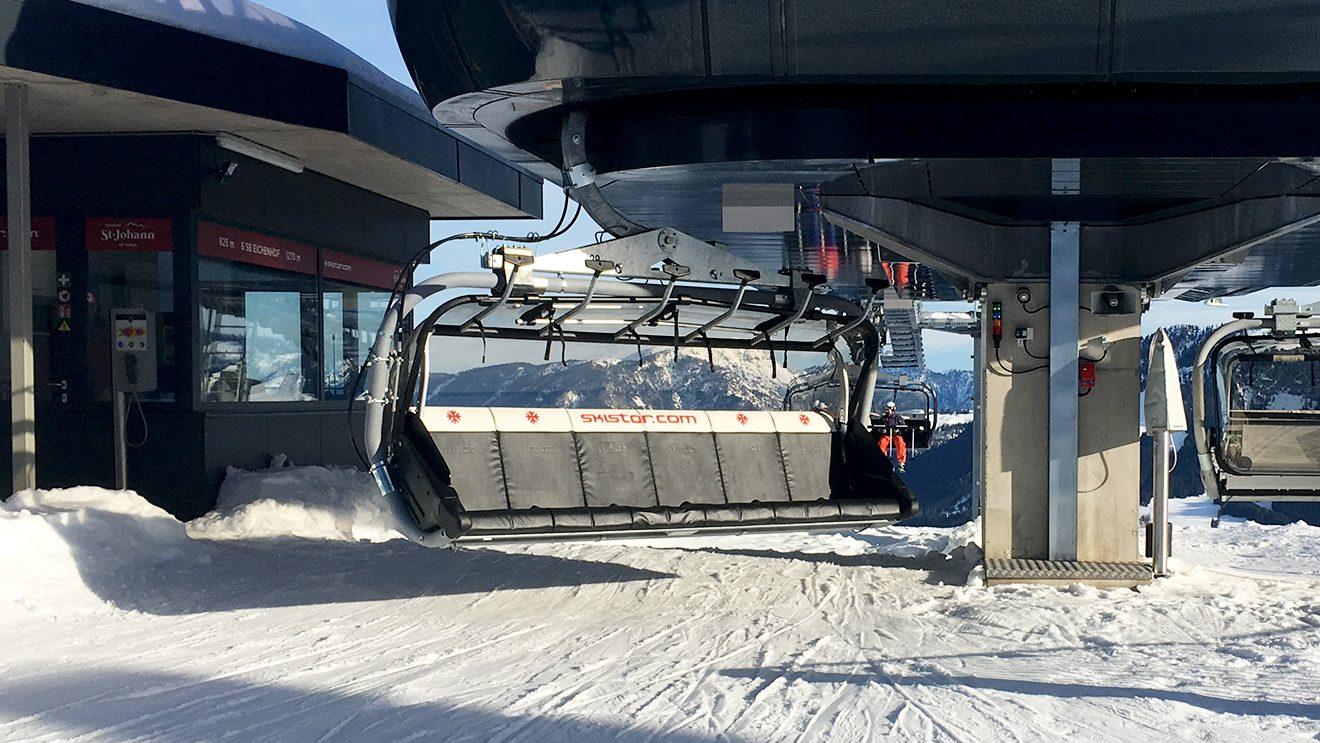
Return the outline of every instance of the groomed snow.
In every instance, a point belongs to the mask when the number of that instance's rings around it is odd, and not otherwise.
[[[311,469],[232,474],[221,512],[185,528],[132,494],[87,489],[21,494],[0,506],[0,740],[194,741],[239,740],[687,741],[902,740],[924,741],[1314,740],[1320,728],[1320,528],[1229,523],[1212,530],[1204,502],[1175,501],[1177,575],[1140,591],[963,586],[977,559],[976,529],[886,528],[855,534],[761,536],[425,550],[402,541],[352,541],[384,536],[368,481],[356,473]]]

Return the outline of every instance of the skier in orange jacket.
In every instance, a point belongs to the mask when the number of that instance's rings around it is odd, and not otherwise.
[[[889,401],[880,419],[880,424],[883,432],[878,441],[878,445],[886,454],[896,461],[899,472],[904,472],[907,456],[907,444],[900,429],[906,424],[905,420],[896,410],[896,406],[893,401]]]

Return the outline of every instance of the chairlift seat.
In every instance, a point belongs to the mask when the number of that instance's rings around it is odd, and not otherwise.
[[[445,531],[450,538],[499,538],[646,534],[703,530],[735,531],[825,526],[854,527],[898,520],[916,512],[907,490],[892,473],[840,473],[836,450],[843,438],[827,418],[815,413],[747,411],[574,410],[547,408],[457,408],[428,406],[409,414],[404,427],[407,455],[395,458],[397,480],[404,485],[420,528]],[[831,492],[835,475],[879,484],[866,498]],[[455,497],[442,503],[448,486]]]

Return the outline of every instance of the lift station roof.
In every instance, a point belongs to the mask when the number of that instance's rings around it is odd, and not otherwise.
[[[1104,227],[1149,240],[1157,222],[1176,228],[1177,249],[1215,266],[1190,272],[1184,260],[1158,279],[1164,293],[1196,300],[1268,286],[1320,283],[1320,232],[1310,228],[1320,209],[1315,187],[1320,126],[1320,5],[1289,0],[1036,0],[911,2],[836,0],[685,0],[608,4],[530,0],[485,4],[436,0],[391,0],[397,37],[422,94],[445,124],[551,180],[560,178],[564,124],[569,112],[585,112],[585,148],[602,196],[618,211],[641,225],[675,227],[700,238],[720,240],[742,255],[775,254],[787,263],[847,277],[874,274],[873,254],[811,250],[802,233],[725,233],[720,222],[721,188],[738,182],[791,183],[820,195],[810,199],[830,221],[895,253],[933,265],[961,286],[982,278],[955,261],[930,261],[956,244],[991,245],[998,228],[1033,230],[1079,213],[1106,216]],[[1153,244],[1121,241],[1106,247],[1106,280],[1145,282],[1149,272],[1139,264]],[[1069,193],[1052,193],[1049,161],[1081,159],[1080,183]],[[940,232],[945,241],[932,246],[926,216],[940,221],[950,208],[967,229]],[[1259,217],[1259,226],[1210,245],[1216,226]],[[930,192],[917,195],[908,174],[930,170]],[[1016,161],[1026,177],[985,179],[983,173],[1013,174]],[[1113,173],[1136,174],[1138,183],[1114,181]]]
[[[182,132],[227,133],[294,158],[303,167],[418,208],[435,217],[517,218],[541,214],[541,178],[458,138],[439,124],[417,94],[317,31],[248,0],[12,0],[0,8],[0,78],[28,84],[34,135]]]

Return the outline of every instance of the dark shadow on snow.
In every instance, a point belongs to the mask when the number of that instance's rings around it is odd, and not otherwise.
[[[781,551],[762,549],[728,549],[711,547],[707,548],[681,548],[681,551],[746,557],[797,561],[820,564],[831,564],[846,567],[871,567],[903,569],[927,573],[925,583],[929,585],[963,585],[975,562],[967,557],[965,549],[960,548],[951,555],[932,553],[918,557],[908,557],[872,552],[855,555],[846,555],[834,553],[809,553],[797,551]]]
[[[264,684],[235,677],[211,679],[162,672],[90,671],[25,680],[22,685],[0,681],[0,721],[33,718],[43,727],[56,727],[67,738],[92,734],[115,739],[149,740],[164,743],[205,743],[224,740],[263,741],[373,740],[560,741],[575,743],[592,740],[630,742],[660,740],[684,743],[712,740],[707,736],[604,723],[578,717],[515,715],[491,709],[465,707],[444,701],[400,705],[387,699],[389,670],[364,669],[355,684],[372,691],[353,692]],[[736,743],[737,739],[725,735],[720,739]]]
[[[176,615],[262,608],[480,594],[494,592],[644,581],[672,578],[669,574],[619,564],[486,549],[433,550],[400,540],[383,543],[339,542],[292,538],[211,542],[182,539],[180,524],[161,520],[145,527],[139,518],[99,512],[96,519],[83,523],[73,520],[55,525],[69,546],[85,583],[102,599],[121,609],[164,615]]]
[[[814,684],[848,684],[865,685],[879,683],[897,686],[957,687],[1071,699],[1103,698],[1124,699],[1155,699],[1192,705],[1213,713],[1252,716],[1283,716],[1320,719],[1320,703],[1227,698],[1183,690],[1089,684],[927,673],[897,676],[886,672],[876,663],[853,670],[837,671],[829,667],[790,667],[733,669],[721,671],[721,675],[732,678],[752,679],[781,677],[790,682],[799,681]]]

